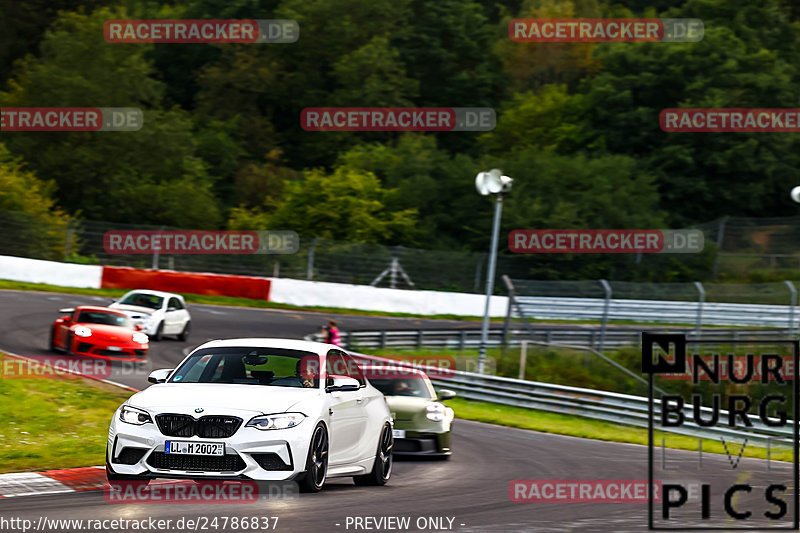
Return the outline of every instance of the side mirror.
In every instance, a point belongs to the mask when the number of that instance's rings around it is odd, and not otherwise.
[[[442,389],[437,392],[437,401],[445,401],[454,398],[457,394],[455,391],[447,389]]]
[[[166,381],[173,369],[159,369],[150,373],[148,377],[148,382],[156,384],[161,383],[167,382]]]
[[[344,376],[332,376],[333,384],[326,387],[326,392],[334,392],[357,391],[360,387],[360,383],[355,378]]]
[[[141,331],[145,329],[145,326],[141,324],[137,323],[134,327],[136,331]]]
[[[60,319],[65,323],[70,323],[72,319],[71,320],[71,316],[67,315],[68,316],[64,316]]]

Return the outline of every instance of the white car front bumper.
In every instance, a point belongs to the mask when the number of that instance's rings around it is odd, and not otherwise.
[[[238,430],[229,438],[173,437],[162,434],[155,422],[139,426],[120,421],[118,410],[110,427],[107,446],[110,467],[116,474],[159,477],[247,479],[269,481],[289,480],[304,472],[312,431],[315,426],[312,420],[305,420],[296,427],[283,430],[262,430],[244,426],[249,420],[244,420]],[[169,441],[224,443],[225,456],[206,456],[165,454],[165,443]]]
[[[153,336],[155,333],[159,322],[158,318],[151,315],[145,315],[144,313],[122,310],[122,311],[126,313],[136,325],[140,325],[144,328],[141,331],[149,336]]]

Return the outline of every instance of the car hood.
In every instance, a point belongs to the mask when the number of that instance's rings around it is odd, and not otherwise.
[[[105,341],[128,342],[132,342],[132,336],[135,331],[126,327],[102,324],[82,323],[78,323],[73,325],[69,328],[73,330],[77,327],[85,327],[91,329],[92,335],[86,340],[91,341],[96,341],[100,340]]]
[[[425,398],[404,396],[385,396],[388,405],[391,411],[396,414],[396,418],[410,418],[414,415],[420,413],[425,413],[428,405],[435,400],[429,398]]]
[[[433,431],[438,432],[443,430],[447,431],[454,415],[452,408],[446,407],[447,413],[445,420],[437,422],[429,420],[426,415],[427,413],[427,406],[435,402],[435,399],[403,396],[386,396],[387,403],[389,407],[392,417],[395,423],[395,428],[416,431]]]
[[[114,304],[110,307],[126,312],[129,316],[134,315],[150,315],[156,311],[156,310],[147,307],[137,306],[125,304]]]
[[[143,408],[157,413],[162,412],[185,414],[196,416],[234,414],[238,413],[254,415],[286,412],[296,403],[319,394],[319,390],[287,387],[275,387],[260,385],[189,383],[166,383],[154,385],[132,396],[129,401],[130,405]],[[194,411],[199,408],[203,408],[202,414]]]

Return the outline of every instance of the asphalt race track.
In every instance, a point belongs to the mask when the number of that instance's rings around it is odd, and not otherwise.
[[[509,497],[509,483],[517,479],[647,479],[647,447],[586,440],[458,420],[454,426],[453,455],[450,461],[396,460],[392,478],[386,487],[356,487],[350,479],[332,480],[320,494],[300,495],[299,499],[261,501],[253,504],[109,504],[100,491],[0,499],[0,517],[29,519],[36,523],[42,516],[52,519],[171,519],[174,523],[181,518],[278,516],[277,532],[388,531],[392,529],[357,529],[347,525],[348,517],[411,517],[411,527],[405,531],[445,531],[449,529],[417,529],[416,519],[431,517],[452,518],[452,532],[541,532],[584,531],[634,532],[647,530],[647,505],[643,503],[513,503]],[[244,336],[282,336],[299,338],[317,329],[328,317],[320,314],[191,305],[193,329],[189,343],[167,340],[151,345],[152,368],[171,367],[183,357],[184,350],[212,338]],[[83,304],[103,304],[109,301],[101,298],[47,293],[0,291],[0,348],[22,355],[47,354],[47,332],[59,308]],[[696,452],[667,451],[671,462],[711,486],[718,499],[721,487],[729,486],[731,470],[727,456],[704,454],[701,471],[695,470]],[[465,327],[465,323],[393,318],[337,316],[342,329],[390,329],[430,327]],[[753,487],[766,486],[770,475],[786,476],[787,467],[773,463],[771,475],[765,467],[766,461],[742,458],[738,473],[748,470]],[[135,387],[146,387],[145,375],[126,375],[113,378]],[[719,501],[712,502],[712,512],[718,512]],[[163,531],[181,531],[172,527]]]
[[[340,330],[390,330],[436,328],[448,329],[480,327],[478,324],[453,321],[346,315],[328,315],[319,313],[189,304],[188,308],[192,317],[192,331],[187,342],[181,342],[172,337],[151,343],[149,362],[144,369],[134,371],[131,365],[118,365],[109,379],[140,389],[148,385],[146,378],[150,370],[161,368],[172,368],[184,358],[188,351],[209,340],[242,337],[280,337],[301,339],[306,335],[317,332],[330,319],[336,320]],[[59,317],[58,309],[80,305],[109,305],[110,298],[64,294],[0,290],[0,348],[19,355],[51,355],[48,346],[49,331],[54,320]]]
[[[345,525],[347,516],[411,516],[413,520],[421,516],[454,516],[454,531],[467,532],[498,531],[586,531],[581,525],[601,517],[606,527],[594,530],[621,531],[622,522],[643,524],[646,517],[644,505],[593,506],[582,504],[559,504],[548,508],[534,504],[516,504],[509,501],[507,490],[509,480],[523,476],[572,477],[578,472],[568,457],[571,451],[585,458],[588,453],[603,460],[604,465],[600,470],[590,461],[584,474],[614,476],[627,462],[631,447],[624,447],[625,454],[621,454],[618,446],[516,430],[463,421],[458,421],[454,443],[455,452],[450,461],[398,461],[389,484],[384,487],[355,487],[350,480],[333,480],[320,494],[300,495],[299,500],[266,502],[250,505],[107,505],[101,492],[15,498],[0,501],[0,512],[3,516],[28,518],[35,521],[43,515],[49,518],[139,518],[149,517],[177,520],[182,517],[211,516],[279,516],[278,531],[305,532],[347,531]],[[641,476],[644,472],[644,449],[637,448],[641,468],[629,468],[630,473]],[[560,450],[558,454],[568,460],[553,458],[553,450]],[[567,516],[575,522],[569,525],[562,522]]]

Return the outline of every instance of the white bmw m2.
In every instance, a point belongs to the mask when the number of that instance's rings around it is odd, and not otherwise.
[[[258,338],[209,341],[192,351],[175,369],[155,370],[148,379],[155,385],[135,394],[116,410],[109,428],[106,468],[109,481],[166,478],[203,479],[296,480],[304,492],[318,492],[328,478],[352,476],[358,485],[385,485],[392,471],[392,418],[383,395],[369,383],[350,354],[334,345],[298,340]]]

